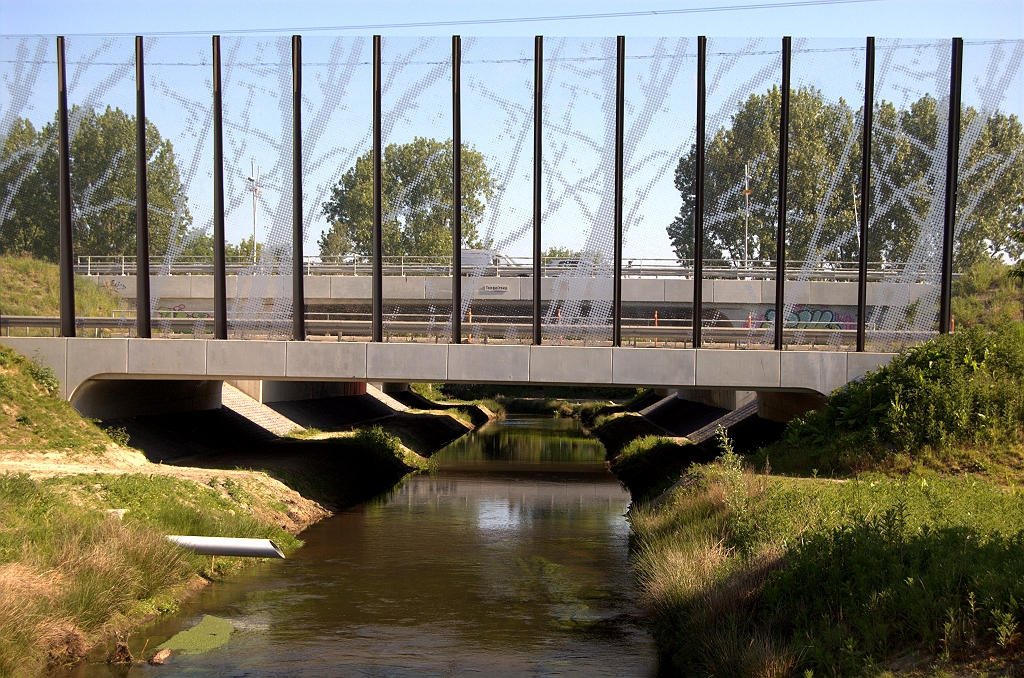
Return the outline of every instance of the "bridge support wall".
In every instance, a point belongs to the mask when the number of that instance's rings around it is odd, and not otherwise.
[[[756,393],[752,391],[747,391],[724,389],[679,389],[677,393],[678,398],[732,411],[740,408],[755,399]]]
[[[826,404],[826,396],[820,393],[812,392],[759,392],[756,394],[758,403],[758,417],[772,421],[787,423],[794,418],[812,411],[820,411],[824,409]]]
[[[241,391],[258,402],[265,403],[328,398],[337,396],[360,395],[366,393],[366,382],[303,381],[243,380],[228,380],[227,383]]]

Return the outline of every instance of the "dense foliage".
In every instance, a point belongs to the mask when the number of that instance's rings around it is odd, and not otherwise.
[[[1021,440],[1024,418],[1024,323],[1007,323],[994,332],[977,327],[939,337],[895,356],[889,365],[867,375],[862,381],[850,383],[831,395],[825,410],[792,421],[782,445],[791,447],[812,446],[837,450],[859,450],[884,454],[893,450],[913,454],[928,446],[941,447],[953,444],[979,444]]]
[[[792,92],[788,192],[787,258],[795,260],[815,257],[812,248],[831,247],[827,256],[834,260],[856,261],[859,244],[855,232],[861,161],[857,112],[845,100],[829,101],[816,88],[800,88]],[[706,154],[705,189],[709,199],[705,220],[705,258],[743,259],[744,253],[746,206],[742,191],[750,185],[749,256],[755,262],[775,259],[781,91],[775,87],[763,94],[751,94],[732,117],[729,125],[710,131]],[[927,94],[904,109],[884,100],[877,103],[874,110],[872,224],[868,240],[868,261],[905,261],[914,247],[935,195],[941,195],[943,175],[931,170],[933,156],[944,156],[940,134],[941,104]],[[1014,235],[1024,221],[1024,128],[1017,116],[996,112],[984,116],[972,107],[963,107],[961,136],[975,140],[962,156],[958,204],[958,230],[957,265],[963,267],[1002,252],[1016,259],[1024,255],[1024,242]],[[680,214],[667,228],[677,258],[692,258],[696,167],[696,147],[680,158],[674,180],[683,200]]]
[[[410,255],[419,256],[450,256],[453,250],[451,223],[453,212],[453,142],[416,137],[411,143],[390,144],[384,149],[381,169],[383,249],[384,256]],[[331,196],[322,209],[331,226],[319,239],[321,256],[338,256],[352,253],[368,255],[372,252],[371,232],[373,209],[373,159],[371,151],[358,158],[332,189]],[[462,144],[462,239],[464,247],[477,248],[483,246],[478,232],[487,203],[498,188],[487,167],[483,154],[468,144]]]

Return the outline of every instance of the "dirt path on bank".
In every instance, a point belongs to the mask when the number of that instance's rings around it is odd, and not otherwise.
[[[213,478],[222,481],[227,478],[245,487],[256,497],[271,500],[254,502],[249,508],[257,520],[274,523],[294,535],[332,513],[317,502],[307,498],[278,480],[261,471],[178,466],[151,462],[139,451],[110,444],[104,453],[68,453],[57,451],[22,451],[0,450],[0,475],[7,473],[17,474],[24,473],[35,479],[88,474],[113,474],[162,475],[190,481],[209,487]],[[283,511],[270,509],[266,504],[279,501],[287,508]]]

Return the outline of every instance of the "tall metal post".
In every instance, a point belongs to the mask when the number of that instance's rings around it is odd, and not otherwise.
[[[613,272],[613,327],[612,346],[621,346],[622,298],[622,251],[623,229],[624,117],[625,55],[625,36],[617,36],[616,96],[614,194]]]
[[[461,65],[461,38],[457,35],[452,37],[452,108],[453,130],[453,211],[452,228],[453,250],[452,275],[452,320],[451,343],[461,343],[461,328],[462,310],[461,287],[462,205],[462,166],[460,65]]]
[[[381,36],[376,34],[373,38],[373,202],[372,225],[372,323],[371,338],[373,342],[383,342],[383,324],[382,223],[382,165],[381,126],[381,89],[382,85],[381,52]]]
[[[865,350],[866,336],[867,263],[870,210],[872,129],[873,123],[875,40],[873,36],[866,39],[865,64],[865,91],[862,133],[862,154],[860,216],[860,237],[858,279],[858,309],[856,335],[856,351],[861,352]]]
[[[778,226],[777,230],[775,322],[775,337],[774,346],[775,350],[782,350],[783,344],[785,293],[787,196],[790,112],[791,54],[791,37],[784,37],[782,47],[782,67],[779,164],[778,187]]]
[[[543,95],[543,36],[535,36],[535,63],[534,76],[535,80],[534,101],[534,147],[533,170],[533,336],[533,345],[542,344],[542,327],[541,323],[542,305],[541,295],[542,291],[543,260],[542,239],[542,147],[543,113],[542,105]]]
[[[306,335],[304,319],[305,307],[304,303],[303,250],[304,241],[303,222],[302,165],[303,160],[302,145],[301,109],[302,101],[302,72],[301,35],[292,35],[293,97],[293,146],[292,169],[292,271],[293,341],[305,341]]]
[[[953,259],[956,218],[961,112],[961,99],[963,44],[963,38],[953,38],[952,43],[950,89],[949,100],[944,222],[939,321],[939,331],[944,334],[949,332],[951,327],[951,288],[953,272]]]
[[[136,335],[141,338],[151,338],[151,331],[148,207],[148,194],[147,177],[148,153],[146,139],[146,124],[144,88],[144,48],[142,36],[136,36],[135,41],[136,71],[136,180],[136,235],[137,239],[136,258]]]
[[[70,151],[65,50],[65,38],[61,35],[57,40],[58,94],[58,141],[59,243],[60,303],[60,324],[62,337],[74,337],[76,333],[72,218],[71,214]]]
[[[694,349],[702,346],[702,302],[704,222],[705,174],[706,72],[707,40],[706,36],[698,36],[697,84],[696,163],[694,218],[694,252],[692,340]]]
[[[214,187],[213,208],[214,268],[214,319],[216,339],[227,339],[226,269],[225,256],[225,212],[224,189],[223,133],[220,35],[215,35],[212,39],[213,61],[213,150],[214,154],[213,173]]]

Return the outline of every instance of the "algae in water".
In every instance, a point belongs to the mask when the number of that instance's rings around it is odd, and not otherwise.
[[[184,654],[201,654],[221,646],[227,643],[234,628],[231,623],[224,619],[209,615],[205,615],[199,623],[190,629],[178,633],[159,646],[158,649],[169,649]]]

